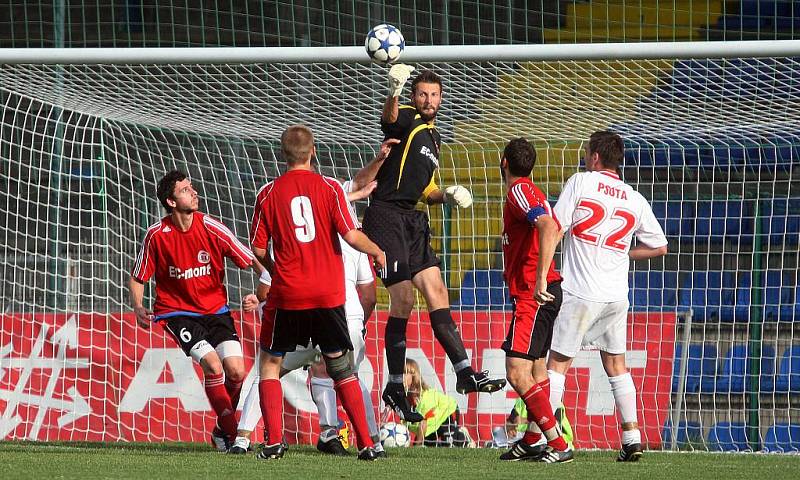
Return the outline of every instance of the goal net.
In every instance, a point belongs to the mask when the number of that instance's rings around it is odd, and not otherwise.
[[[639,421],[648,448],[755,449],[788,450],[800,446],[797,400],[800,389],[800,347],[797,274],[800,197],[798,186],[800,64],[797,44],[788,42],[786,52],[763,58],[732,56],[725,46],[698,59],[650,45],[649,59],[606,60],[580,45],[562,60],[554,52],[505,60],[500,46],[494,59],[445,61],[449,48],[436,49],[439,61],[407,49],[405,60],[443,75],[445,99],[437,121],[443,139],[438,184],[464,184],[476,198],[471,209],[427,208],[454,316],[476,368],[504,377],[504,355],[500,349],[511,308],[502,281],[501,233],[503,196],[498,159],[507,140],[521,135],[535,142],[539,157],[532,178],[554,202],[566,178],[580,170],[583,144],[594,130],[617,130],[627,142],[623,177],[649,200],[670,241],[667,257],[632,265],[627,359],[638,391]],[[201,196],[201,210],[220,219],[245,241],[257,189],[282,171],[278,138],[285,127],[298,122],[311,126],[316,136],[320,172],[347,179],[373,157],[382,138],[378,122],[385,93],[386,68],[323,56],[327,49],[317,49],[320,61],[243,61],[165,60],[157,49],[152,60],[59,61],[49,66],[34,56],[0,66],[0,206],[0,236],[3,240],[0,299],[0,438],[49,440],[206,441],[215,419],[202,389],[201,373],[160,327],[138,329],[127,299],[127,278],[146,228],[165,214],[155,197],[155,183],[170,168],[187,171]],[[431,333],[421,297],[409,326],[408,356],[418,361],[428,384],[457,398],[463,426],[480,446],[489,443],[515,403],[513,391],[465,397],[456,393],[453,370]],[[581,350],[568,377],[564,404],[579,448],[617,448],[621,440],[613,399],[596,350]],[[317,430],[316,411],[308,393],[306,371],[285,377],[287,438],[293,442],[311,442]],[[379,287],[379,307],[367,327],[368,352],[359,374],[372,389],[375,404],[386,378],[382,336],[389,298]],[[258,323],[252,315],[236,315],[249,369],[257,352]],[[254,286],[254,278],[231,267],[225,277],[233,310]],[[618,58],[639,46],[618,47]]]

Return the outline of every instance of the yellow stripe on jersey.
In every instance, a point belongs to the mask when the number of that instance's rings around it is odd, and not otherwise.
[[[404,165],[414,136],[420,131],[424,129],[434,129],[436,126],[425,123],[418,126],[411,131],[407,138],[405,147],[401,158],[401,162],[398,174],[398,179],[396,187],[399,191],[399,188],[404,168]]]
[[[422,201],[426,203],[427,203],[428,196],[433,192],[439,189],[438,185],[435,182],[435,180],[433,176],[432,176],[430,181],[428,185],[424,190],[422,193]]]

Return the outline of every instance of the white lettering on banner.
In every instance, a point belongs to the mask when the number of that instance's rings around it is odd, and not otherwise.
[[[608,377],[603,367],[599,350],[585,350],[579,351],[572,364],[573,368],[582,369],[589,368],[589,379],[587,401],[585,408],[585,415],[595,415],[606,416],[615,414],[615,401],[608,381]],[[647,363],[647,350],[636,350],[626,352],[626,364],[628,368],[645,368]]]
[[[194,368],[191,358],[185,356],[179,348],[151,348],[146,350],[134,377],[127,389],[118,407],[119,412],[130,413],[140,412],[147,406],[148,402],[154,399],[171,398],[178,398],[184,410],[191,412],[199,411],[203,412],[211,409],[202,384]],[[172,372],[173,382],[158,382],[167,364]]]
[[[67,349],[78,347],[78,330],[75,316],[71,316],[50,338],[50,343],[58,347],[54,358],[49,358],[41,356],[50,326],[43,323],[28,358],[9,358],[9,354],[14,350],[11,342],[0,348],[0,378],[4,377],[6,369],[21,369],[20,375],[13,390],[0,390],[0,399],[6,402],[5,410],[0,418],[0,441],[9,435],[23,421],[16,411],[20,403],[37,407],[37,412],[27,436],[32,440],[37,440],[47,412],[52,409],[64,411],[57,419],[58,426],[63,427],[91,413],[91,409],[87,401],[74,386],[67,389],[66,394],[68,399],[54,398],[55,388],[64,368],[88,368],[89,364],[88,360],[83,358],[66,359]],[[40,395],[30,391],[28,384],[34,369],[51,371],[44,392]]]
[[[478,395],[477,413],[482,414],[508,414],[514,406],[516,395],[509,397],[506,392],[514,390],[508,383],[504,390],[500,393],[489,395]],[[483,349],[482,363],[481,370],[487,370],[491,378],[506,378],[506,373],[505,367],[506,353],[501,349],[487,349]]]

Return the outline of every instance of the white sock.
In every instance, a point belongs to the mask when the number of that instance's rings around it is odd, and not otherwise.
[[[372,404],[371,393],[367,388],[362,380],[359,378],[359,383],[364,401],[367,422],[370,436],[375,437],[379,435],[379,432],[376,420],[374,405]]]
[[[255,376],[253,383],[249,389],[242,408],[242,413],[239,421],[238,428],[239,430],[254,431],[262,415],[259,399],[259,376]]]
[[[630,372],[625,374],[613,377],[609,377],[609,381],[619,414],[622,423],[638,423],[636,405],[636,390]],[[640,443],[640,433],[638,429],[623,432],[623,444],[636,443]]]
[[[562,403],[563,394],[565,389],[565,382],[566,380],[565,375],[552,370],[548,370],[548,375],[550,383],[550,389],[549,400],[551,405],[551,409],[554,411],[560,407]]]
[[[639,429],[632,430],[623,431],[622,441],[623,445],[637,444],[641,444],[641,434]]]
[[[312,377],[311,382],[310,381],[312,398],[318,409],[319,421],[321,425],[326,425],[335,426],[339,424],[336,398],[336,394],[334,388],[334,381],[330,378],[320,378]]]

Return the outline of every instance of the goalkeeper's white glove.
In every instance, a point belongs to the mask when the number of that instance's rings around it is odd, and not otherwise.
[[[395,64],[390,69],[388,78],[389,92],[389,96],[394,97],[399,97],[402,92],[404,86],[414,68],[415,67],[403,64]]]
[[[458,185],[447,187],[444,191],[444,196],[446,201],[451,205],[456,205],[462,208],[466,208],[470,207],[473,201],[471,193],[465,187]]]

